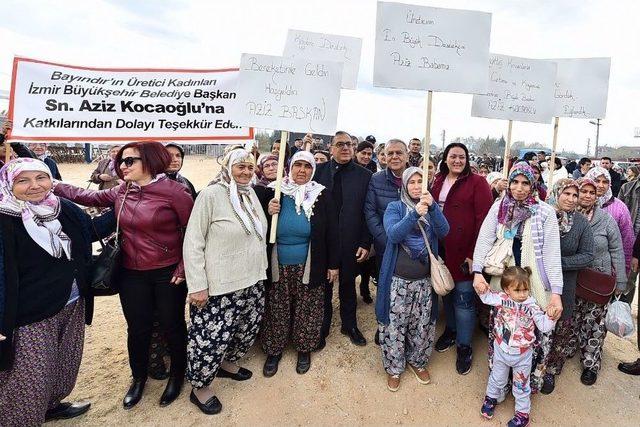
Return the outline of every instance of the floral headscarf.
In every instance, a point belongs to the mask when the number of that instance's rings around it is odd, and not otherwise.
[[[578,204],[577,211],[583,214],[590,222],[592,218],[594,210],[596,209],[598,202],[597,200],[591,207],[585,208]],[[591,179],[586,177],[582,177],[575,181],[580,192],[584,186],[591,186],[595,189],[597,189],[595,181]]]
[[[311,178],[315,174],[316,166],[315,160],[312,154],[307,151],[298,151],[292,157],[290,161],[289,172],[287,176],[282,179],[281,188],[282,193],[293,198],[295,202],[296,213],[300,214],[302,210],[310,221],[313,210],[313,207],[319,195],[325,187],[317,182],[310,180],[304,184],[296,184],[291,176],[293,166],[296,161],[304,161],[308,163],[312,166]],[[267,185],[271,188],[275,188],[275,181]]]
[[[613,198],[614,198],[611,187],[611,178],[610,174],[608,170],[600,166],[596,166],[591,169],[585,174],[585,178],[589,178],[595,183],[599,177],[604,176],[609,183],[609,187],[605,194],[599,197],[598,198],[598,205],[603,208],[610,204]]]
[[[259,157],[256,169],[256,176],[257,180],[256,185],[267,186],[275,180],[271,180],[266,178],[264,174],[264,164],[268,161],[274,161],[272,160],[278,161],[278,156],[273,154],[269,153],[268,154],[264,154]]]
[[[517,227],[516,235],[521,236],[524,223],[532,214],[538,202],[534,196],[534,184],[535,180],[533,170],[527,162],[522,161],[515,164],[512,168],[508,177],[509,186],[516,176],[522,175],[528,180],[531,185],[531,192],[524,201],[517,201],[513,196],[509,187],[506,188],[506,193],[501,202],[498,214],[498,222],[504,225],[507,231],[512,230]]]
[[[13,193],[13,184],[21,172],[34,171],[46,173],[52,179],[49,167],[42,160],[27,158],[19,158],[9,162],[0,169],[0,213],[15,217],[20,217],[28,234],[33,240],[37,244],[53,257],[60,258],[64,255],[71,260],[71,240],[62,230],[62,226],[57,218],[60,212],[60,199],[50,191],[46,194],[43,200],[36,203],[17,199]]]
[[[266,230],[264,230],[257,211],[260,207],[254,206],[251,197],[251,184],[238,184],[233,177],[231,170],[233,165],[240,163],[250,163],[255,164],[255,160],[252,154],[241,148],[236,148],[226,153],[221,163],[222,167],[221,171],[212,183],[221,185],[227,188],[231,204],[243,227],[248,236],[253,231],[255,231],[259,239],[263,240],[266,234]]]
[[[568,212],[561,209],[558,204],[559,196],[568,188],[572,187],[579,191],[579,186],[573,179],[565,178],[557,181],[554,185],[551,193],[548,199],[548,203],[555,208],[561,236],[567,234],[572,228],[575,210]]]

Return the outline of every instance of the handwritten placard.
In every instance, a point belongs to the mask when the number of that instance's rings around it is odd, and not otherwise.
[[[555,101],[555,115],[559,117],[565,117],[589,119],[603,119],[606,115],[611,58],[577,58],[575,59],[551,59],[558,64],[558,70],[554,93]]]
[[[362,43],[362,39],[358,38],[338,35],[318,33],[298,30],[289,29],[283,56],[312,58],[318,60],[325,60],[339,62],[343,63],[342,80],[342,88],[349,89],[356,89],[361,53]]]
[[[342,76],[342,64],[337,62],[321,61],[304,58],[289,58],[246,53],[242,55],[238,80],[236,109],[233,113],[233,121],[240,124],[251,123],[257,127],[298,132],[308,132],[322,134],[334,134],[336,126]]]
[[[553,61],[523,58],[496,54],[491,54],[489,62],[489,81],[487,94],[473,95],[472,116],[499,119],[544,123],[549,123],[552,119],[555,105],[554,96],[554,85],[556,80],[557,66]]]
[[[378,1],[374,66],[374,86],[465,93],[483,93],[487,91],[490,31],[491,31],[491,14],[482,12],[436,8]]]

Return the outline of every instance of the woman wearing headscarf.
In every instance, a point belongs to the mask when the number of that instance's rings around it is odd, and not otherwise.
[[[542,170],[540,166],[536,164],[531,165],[534,173],[534,181],[535,179],[534,190],[536,191],[538,198],[542,201],[546,201],[547,195],[547,187],[542,177]]]
[[[180,174],[180,170],[182,169],[185,156],[185,152],[183,147],[174,143],[167,143],[165,146],[171,157],[171,161],[165,173],[168,178],[181,184],[186,188],[195,200],[197,193],[194,186],[187,178]]]
[[[90,181],[93,183],[98,184],[98,189],[101,190],[112,188],[120,184],[119,178],[116,172],[115,158],[121,147],[122,146],[117,145],[110,147],[108,157],[100,161],[90,177]]]
[[[633,247],[636,237],[628,208],[622,201],[614,196],[611,187],[611,177],[608,170],[599,166],[597,166],[589,170],[585,176],[593,181],[596,185],[597,204],[603,210],[611,215],[615,221],[619,229],[621,235],[625,260],[625,265],[626,269],[618,274],[625,275],[630,271]]]
[[[188,362],[187,377],[193,388],[189,400],[205,414],[215,414],[221,412],[222,406],[211,385],[215,378],[229,378],[239,381],[247,380],[252,376],[252,372],[236,364],[246,353],[255,341],[260,325],[264,309],[264,281],[266,277],[267,260],[265,243],[267,226],[266,218],[256,195],[250,184],[254,174],[255,158],[246,150],[240,148],[228,151],[222,161],[222,170],[212,184],[201,191],[197,199],[185,234],[184,251],[185,268],[189,292],[190,312],[190,321],[187,351]]]
[[[560,233],[560,253],[562,266],[563,282],[562,302],[563,310],[561,317],[557,322],[552,338],[551,349],[546,359],[542,363],[546,366],[541,393],[550,394],[555,389],[555,377],[560,374],[567,355],[566,351],[569,347],[569,341],[573,335],[573,312],[575,304],[575,299],[577,276],[579,271],[590,266],[594,258],[594,242],[593,233],[588,221],[584,216],[577,212],[579,187],[573,179],[564,178],[555,183],[548,202],[555,209]]]
[[[268,200],[268,223],[271,215],[279,213],[275,244],[269,247],[272,276],[272,282],[268,290],[265,317],[261,334],[262,348],[267,356],[262,373],[268,377],[275,375],[283,352],[290,340],[298,354],[296,370],[301,375],[310,369],[310,352],[319,348],[324,310],[324,286],[326,281],[334,282],[338,275],[339,255],[337,220],[337,209],[327,188],[311,180],[316,168],[312,153],[305,151],[298,151],[292,156],[288,175],[283,179],[281,187],[282,195],[281,201],[273,199],[275,183],[270,184],[265,196]]]
[[[403,172],[402,179],[401,200],[389,203],[384,215],[384,225],[387,236],[387,242],[381,266],[376,305],[376,315],[379,325],[380,343],[384,368],[387,374],[387,386],[390,391],[397,391],[400,384],[400,377],[407,363],[420,384],[429,384],[430,376],[426,367],[433,350],[437,315],[437,296],[434,292],[431,283],[428,244],[436,257],[438,252],[438,241],[446,236],[449,231],[449,225],[440,208],[429,192],[422,193],[422,168],[410,167]]]
[[[446,328],[436,343],[436,351],[443,352],[455,345],[457,353],[456,362],[456,371],[461,375],[466,375],[472,368],[472,338],[476,323],[476,294],[473,288],[472,262],[473,252],[481,225],[491,206],[493,200],[489,186],[483,177],[471,172],[467,147],[460,143],[451,143],[444,150],[443,157],[431,188],[432,195],[441,208],[451,228],[451,232],[442,240],[443,258],[455,282],[455,288],[443,299],[446,316]]]
[[[558,256],[560,252],[560,235],[555,209],[535,197],[534,184],[535,180],[533,170],[527,162],[517,162],[511,170],[508,179],[508,186],[504,197],[494,203],[483,223],[476,244],[473,259],[474,286],[479,283],[483,287],[486,281],[482,273],[487,264],[489,251],[497,244],[505,244],[510,246],[512,255],[507,261],[509,266],[530,267],[532,271],[531,278],[531,294],[538,304],[555,321],[562,315],[562,303],[561,299],[563,284],[561,260]],[[539,345],[534,354],[534,367],[544,360],[550,349],[551,332],[538,336]],[[543,372],[532,372],[531,387],[538,390],[541,385]],[[492,312],[489,330],[489,361],[491,366],[493,350],[493,314]],[[498,291],[500,287],[500,276],[496,275],[491,278],[492,289]]]
[[[619,230],[614,219],[599,206],[597,194],[597,183],[586,177],[577,180],[579,190],[578,211],[584,215],[590,223],[594,239],[594,260],[590,267],[604,274],[615,274],[616,280],[616,295],[622,293],[626,286],[623,245]],[[591,385],[596,382],[598,372],[601,366],[602,352],[607,330],[605,326],[605,318],[609,304],[599,304],[576,297],[573,318],[573,333],[567,344],[566,357],[572,357],[579,349],[582,368],[581,382],[586,385]]]
[[[55,196],[52,192],[52,177],[49,167],[39,159],[21,158],[10,162],[0,169],[0,275],[0,424],[7,426],[39,425],[48,420],[77,417],[89,409],[90,403],[76,404],[62,401],[74,388],[82,356],[84,336],[84,322],[90,323],[93,307],[86,279],[87,269],[91,259],[91,242],[93,238],[91,219],[73,203]]]
[[[271,153],[267,153],[260,156],[258,160],[255,173],[255,177],[256,181],[255,186],[267,187],[270,183],[274,182],[277,178],[278,156]]]
[[[130,409],[140,401],[145,387],[149,368],[149,354],[154,312],[158,312],[162,331],[167,338],[171,360],[171,370],[168,382],[160,400],[160,406],[169,405],[178,397],[182,388],[186,363],[186,326],[184,311],[187,289],[184,283],[185,276],[182,255],[183,231],[187,224],[194,200],[183,185],[167,178],[165,172],[171,161],[169,153],[161,143],[153,141],[129,143],[123,146],[116,157],[117,173],[124,183],[109,190],[93,191],[58,182],[55,187],[55,194],[87,206],[112,207],[119,216],[119,224],[121,232],[122,267],[118,279],[120,301],[127,324],[127,342],[130,366],[133,379],[123,401],[123,408]]]

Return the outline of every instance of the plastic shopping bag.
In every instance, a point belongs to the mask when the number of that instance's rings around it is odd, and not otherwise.
[[[630,305],[616,298],[616,299],[609,307],[605,320],[605,325],[608,331],[620,337],[627,338],[631,336],[635,331],[634,322],[632,317]]]

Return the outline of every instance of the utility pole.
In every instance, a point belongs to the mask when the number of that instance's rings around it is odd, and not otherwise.
[[[589,123],[596,126],[596,135],[595,148],[595,152],[594,154],[595,158],[598,158],[599,152],[599,129],[602,124],[601,123],[601,119],[597,119],[596,121],[589,121]]]
[[[443,129],[442,132],[442,149],[444,152],[445,146],[445,142],[446,130]]]
[[[590,138],[587,138],[587,147],[586,156],[589,157],[590,149]]]

